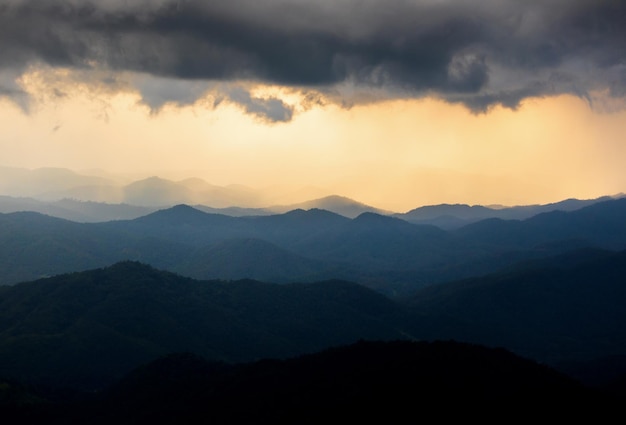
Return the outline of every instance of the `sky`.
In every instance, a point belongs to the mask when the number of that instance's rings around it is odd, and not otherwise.
[[[257,188],[315,188],[315,193],[339,194],[394,212],[439,203],[497,204],[510,205],[553,202],[572,197],[584,199],[626,192],[626,4],[621,0],[331,0],[176,0],[57,0],[53,2],[29,0],[0,0],[0,166],[33,168],[61,167],[79,171],[99,170],[143,177],[155,175],[176,180],[195,176],[217,185],[242,184]]]

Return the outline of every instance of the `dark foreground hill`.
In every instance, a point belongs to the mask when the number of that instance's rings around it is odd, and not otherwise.
[[[554,364],[563,360],[580,361],[626,354],[626,251],[614,252],[585,249],[550,258],[518,265],[491,275],[434,286],[418,291],[409,302],[415,310],[432,317],[446,317],[450,325],[445,336],[462,340],[504,346],[518,353]]]
[[[626,285],[626,252],[584,250],[558,257],[522,264],[492,275],[444,284],[423,290],[405,302],[393,301],[360,285],[337,280],[306,284],[279,285],[248,280],[234,281],[197,281],[133,262],[123,262],[107,268],[71,274],[0,288],[0,376],[31,383],[99,390],[139,365],[172,352],[192,352],[212,360],[234,362],[251,361],[262,358],[283,358],[312,352],[362,339],[375,340],[409,339],[418,340],[450,339],[506,348],[518,354],[555,366],[568,365],[567,370],[573,373],[572,364],[581,372],[575,375],[592,382],[588,374],[603,375],[606,383],[620,376],[626,367],[602,367],[626,358]]]
[[[210,363],[196,356],[187,354],[169,356],[137,369],[101,396],[88,401],[48,404],[36,401],[27,406],[9,405],[9,412],[16,420],[31,424],[44,423],[189,424],[204,423],[227,424],[313,424],[346,421],[353,423],[415,423],[436,414],[438,420],[456,418],[466,420],[535,417],[566,419],[590,417],[601,421],[617,406],[614,402],[545,367],[502,350],[451,342],[362,342],[288,360],[265,360],[253,363],[234,365]]]
[[[0,375],[28,381],[81,388],[101,388],[138,365],[172,352],[189,351],[217,360],[248,361],[266,357],[278,358],[316,351],[335,345],[351,343],[359,339],[393,339],[406,335],[397,305],[380,294],[358,285],[340,281],[330,281],[307,285],[302,284],[278,285],[246,280],[231,282],[194,280],[132,262],[123,262],[107,268],[71,274],[0,288]]]

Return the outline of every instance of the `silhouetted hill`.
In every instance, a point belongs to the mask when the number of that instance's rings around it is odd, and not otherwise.
[[[134,220],[135,223],[158,226],[188,226],[223,225],[232,222],[228,216],[223,215],[206,213],[185,204],[181,204],[168,208],[159,210],[150,214],[138,218]],[[222,220],[217,222],[215,220]]]
[[[541,205],[532,205],[509,207],[501,207],[495,208],[478,205],[471,206],[463,204],[444,204],[420,207],[402,214],[393,214],[397,217],[413,223],[435,225],[447,230],[452,230],[478,221],[495,218],[505,220],[524,220],[539,214],[554,211],[573,211],[601,202],[616,199],[606,196],[589,200],[567,199],[559,202]]]
[[[617,250],[626,248],[626,199],[598,203],[573,212],[556,212],[541,214],[525,221],[490,219],[472,224],[453,232],[446,232],[434,226],[416,225],[397,218],[370,213],[351,219],[323,210],[295,210],[284,214],[252,217],[236,217],[206,213],[185,205],[164,209],[136,219],[85,224],[48,220],[46,225],[38,224],[39,215],[24,215],[20,225],[8,224],[17,216],[4,215],[2,219],[6,225],[0,229],[0,240],[3,244],[0,254],[0,283],[9,283],[55,274],[108,265],[121,260],[138,260],[160,268],[181,272],[198,249],[197,258],[213,245],[233,239],[255,239],[262,240],[309,261],[323,262],[321,277],[355,280],[387,294],[402,295],[424,286],[489,273],[520,261],[545,257],[583,247],[595,247]],[[285,280],[300,280],[302,275],[296,266],[292,277],[284,276]],[[244,265],[251,262],[249,256],[240,260],[234,259],[230,263]]]
[[[288,247],[290,247],[302,241],[313,237],[322,232],[331,232],[338,228],[344,224],[350,222],[350,219],[328,211],[317,209],[312,209],[307,211],[300,209],[296,209],[286,213],[268,216],[250,217],[241,218],[245,221],[253,225],[258,236],[271,242]]]
[[[367,212],[371,212],[379,214],[391,214],[389,212],[364,204],[343,196],[333,195],[287,206],[277,206],[269,207],[269,209],[275,212],[285,212],[297,209],[307,210],[314,209],[319,209],[328,211],[350,218],[355,218],[361,214]]]
[[[425,206],[414,209],[402,214],[395,214],[394,216],[413,223],[422,224],[430,224],[434,225],[439,224],[441,228],[448,229],[456,228],[472,222],[494,217],[498,217],[498,210],[493,209],[478,205],[472,206],[461,204],[441,204],[439,205]]]
[[[566,360],[577,361],[626,354],[626,311],[623,307],[626,302],[626,287],[624,279],[626,275],[626,251],[618,253],[596,251],[591,253],[587,252],[580,255],[567,254],[550,260],[543,260],[511,268],[502,272],[482,277],[428,287],[417,292],[411,302],[415,310],[432,317],[448,317],[448,323],[456,323],[447,330],[447,337],[492,345],[500,345],[533,358],[554,363]]]
[[[266,361],[224,369],[209,365],[185,356],[164,359],[138,371],[113,390],[109,403],[124,407],[123,413],[143,422],[177,420],[189,421],[210,418],[218,423],[322,423],[336,417],[359,421],[403,422],[415,415],[415,402],[420,405],[420,414],[437,414],[439,419],[456,416],[456,412],[439,410],[441,401],[451,404],[462,402],[467,408],[466,415],[486,412],[473,403],[495,402],[502,406],[523,408],[527,413],[544,409],[552,413],[574,402],[589,402],[597,399],[596,395],[553,371],[504,351],[450,342],[421,343],[399,342],[360,342],[354,345],[332,349],[321,353],[283,361]],[[170,377],[156,387],[152,386],[163,376]],[[181,385],[181,375],[190,385]],[[172,371],[177,369],[182,373],[172,376]],[[584,411],[574,407],[569,412]],[[562,402],[553,399],[558,393]],[[184,390],[182,397],[177,390]]]
[[[372,213],[364,213],[355,219],[345,222],[341,226],[322,232],[298,244],[295,248],[300,254],[325,260],[340,260],[360,266],[370,270],[377,268],[403,270],[414,268],[433,260],[433,256],[437,256],[443,253],[441,249],[445,244],[447,239],[447,233],[433,226],[422,226],[414,225],[399,219]]]
[[[387,339],[405,336],[396,305],[384,297],[359,285],[336,281],[305,285],[278,285],[249,281],[223,282],[203,282],[156,270],[135,262],[123,262],[107,268],[58,276],[3,288],[0,292],[0,376],[12,376],[20,379],[86,388],[97,388],[116,379],[137,365],[171,352],[190,351],[215,359],[234,361],[252,360],[263,357],[282,357],[319,350],[329,346],[349,343],[362,338]]]
[[[276,213],[266,208],[254,208],[232,207],[218,208],[210,207],[203,205],[193,205],[193,207],[204,212],[215,214],[220,214],[235,217],[252,216],[271,215]]]
[[[158,238],[196,246],[204,246],[231,238],[242,238],[254,235],[254,230],[244,219],[218,214],[209,214],[186,205],[182,204],[173,207],[160,210],[145,216],[133,220],[103,223],[98,224],[103,228],[114,229],[120,229],[138,236]]]
[[[125,220],[137,218],[153,212],[153,209],[145,207],[134,206],[126,204],[110,204],[98,202],[83,201],[79,201],[72,199],[64,199],[53,201],[42,201],[31,198],[23,198],[4,196],[0,196],[0,213],[25,212],[23,211],[34,212],[77,222],[100,222],[114,220]]]
[[[124,187],[124,201],[134,205],[145,206],[165,206],[174,205],[182,203],[195,203],[193,198],[194,192],[183,185],[164,179],[156,177],[151,177],[146,179],[134,182]]]
[[[626,198],[603,202],[600,202],[573,212],[556,211],[540,214],[523,221],[505,221],[497,219],[490,219],[466,226],[455,232],[456,235],[486,245],[496,246],[500,249],[527,248],[554,241],[580,241],[588,245],[611,249],[626,249]]]
[[[105,228],[95,224],[78,223],[29,212],[0,214],[0,284],[13,284],[20,281],[36,279],[40,277],[106,266],[118,261],[132,259],[160,265],[164,267],[171,267],[189,254],[190,250],[187,246],[164,240],[156,241],[153,237],[146,235],[132,235],[118,228]]]
[[[39,201],[32,198],[22,198],[6,196],[0,196],[0,213],[5,213],[25,212],[25,211],[38,213],[73,221],[80,222],[88,221],[86,214],[68,209],[56,204],[47,202]]]
[[[295,254],[263,240],[250,238],[246,239],[230,239],[195,251],[192,256],[176,269],[181,274],[198,279],[242,279],[247,278],[276,283],[303,282],[309,282],[330,277],[340,267],[331,263],[313,260]]]
[[[601,395],[585,388],[550,369],[502,350],[451,342],[362,342],[288,360],[265,360],[249,364],[233,365],[210,363],[196,356],[185,354],[170,355],[135,370],[111,389],[103,399],[90,403],[74,404],[74,409],[64,409],[62,404],[41,413],[37,423],[48,423],[52,419],[73,423],[157,424],[193,423],[264,424],[325,423],[340,420],[368,423],[411,423],[418,417],[435,417],[439,420],[502,420],[502,415],[514,414],[516,418],[556,417],[567,420],[589,418],[602,422],[617,412],[618,403],[602,399]]]

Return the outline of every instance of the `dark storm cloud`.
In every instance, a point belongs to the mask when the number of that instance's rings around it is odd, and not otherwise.
[[[433,95],[481,112],[496,104],[514,108],[526,97],[570,93],[586,97],[591,90],[607,90],[611,95],[623,97],[626,91],[626,2],[618,0],[484,1],[446,0],[372,0],[314,1],[296,0],[134,1],[101,1],[59,0],[52,2],[20,0],[0,1],[0,67],[19,71],[35,63],[86,69],[98,68],[146,73],[153,76],[180,80],[257,81],[329,92],[345,84],[360,90],[381,89],[391,96],[414,97]],[[249,112],[287,120],[292,111],[278,99],[263,100],[239,95],[239,101]],[[146,103],[157,105],[186,95],[154,91],[152,99],[146,90]]]

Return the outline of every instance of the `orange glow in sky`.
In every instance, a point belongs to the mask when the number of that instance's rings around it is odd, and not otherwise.
[[[623,137],[626,132],[626,110],[598,111],[579,98],[564,96],[525,100],[517,110],[497,107],[480,114],[471,113],[464,106],[451,104],[431,98],[381,101],[346,108],[330,103],[299,110],[290,122],[268,123],[243,112],[240,106],[227,102],[213,106],[210,94],[188,106],[167,104],[157,111],[151,111],[132,90],[110,93],[69,84],[63,86],[64,96],[51,98],[45,84],[34,76],[23,79],[24,87],[39,101],[27,113],[5,99],[0,100],[3,129],[0,137],[1,165],[30,168],[61,167],[77,170],[100,169],[142,177],[154,175],[175,179],[198,177],[217,185],[242,184],[257,188],[270,187],[316,187],[319,193],[339,194],[382,208],[403,212],[421,205],[441,203],[520,204],[553,202],[570,197],[589,198],[626,191],[626,150]],[[278,88],[258,86],[257,93],[281,93]],[[297,94],[282,91],[285,101],[298,102]]]

